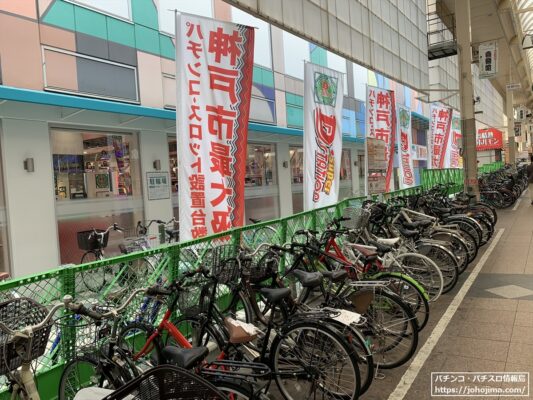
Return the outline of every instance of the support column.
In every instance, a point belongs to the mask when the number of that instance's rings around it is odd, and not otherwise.
[[[458,49],[459,71],[459,80],[461,115],[461,123],[463,138],[464,181],[465,191],[475,194],[479,197],[479,188],[477,178],[476,125],[474,115],[474,106],[473,77],[471,69],[471,35],[470,0],[455,0],[455,13]]]
[[[357,197],[361,195],[359,188],[360,184],[360,179],[359,175],[361,166],[359,165],[359,161],[357,148],[351,146],[350,151],[351,166],[352,188],[352,193],[353,197]]]
[[[513,97],[513,91],[506,91],[506,104],[507,126],[509,150],[508,159],[510,164],[516,164],[516,148],[514,132],[514,120]]]
[[[285,217],[293,214],[292,199],[291,177],[289,143],[278,142],[276,145],[276,159],[278,174],[279,200],[280,210],[280,216]]]

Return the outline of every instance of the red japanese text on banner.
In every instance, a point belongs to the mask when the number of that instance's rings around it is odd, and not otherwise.
[[[176,31],[177,130],[179,150],[179,205],[180,241],[196,238],[223,231],[243,224],[244,210],[244,187],[247,139],[253,65],[254,29],[246,26],[185,14],[177,14]]]
[[[462,166],[460,150],[462,144],[461,121],[459,112],[453,109],[452,116],[451,129],[450,131],[449,144],[447,147],[445,160],[444,164],[444,168],[461,168]]]
[[[429,144],[430,142],[429,168],[434,169],[444,168],[445,166],[446,151],[450,141],[450,133],[452,114],[452,109],[432,102],[430,109],[431,118],[430,133],[430,137]]]
[[[393,169],[394,151],[395,147],[396,129],[396,111],[394,91],[367,86],[366,119],[366,129],[367,137],[385,141],[385,155],[387,162],[387,168],[385,174],[386,181],[385,186],[385,191],[388,192],[391,190],[391,180]]]
[[[338,202],[341,157],[342,151],[342,116],[343,94],[343,78],[341,73],[333,70],[310,63],[306,63],[304,79],[304,197],[304,210],[309,210],[334,204]]]
[[[416,185],[415,184],[413,158],[411,152],[412,136],[411,129],[411,113],[409,108],[399,105],[397,114],[398,118],[397,128],[397,134],[400,174],[400,189],[410,188]]]

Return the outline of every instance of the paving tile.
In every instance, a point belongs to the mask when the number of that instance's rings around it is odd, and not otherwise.
[[[448,352],[448,355],[453,356],[457,356],[469,358],[474,358],[497,361],[506,361],[509,343],[505,341],[498,341],[475,338],[463,337],[456,337],[451,339],[447,336],[443,336],[441,340],[442,344],[438,343],[443,353]]]
[[[486,291],[508,299],[512,299],[529,296],[533,295],[533,290],[516,285],[506,285],[504,286],[500,286],[488,289]]]
[[[532,329],[531,327],[519,326],[514,326],[512,332],[511,342],[516,343],[522,343],[529,344],[533,345],[533,340]]]
[[[507,359],[507,363],[514,364],[518,364],[526,366],[533,366],[533,344],[515,343],[511,342],[509,345],[508,355]]]
[[[483,298],[471,298],[469,304],[470,307],[475,308],[491,310],[510,311],[516,311],[519,304],[519,300],[509,299],[505,299]],[[533,301],[531,307],[533,313]]]
[[[517,326],[529,327],[533,327],[533,313],[523,312],[517,312],[515,316],[514,325]]]
[[[505,367],[505,361],[495,361],[470,357],[452,356],[454,357],[447,357],[442,367],[442,372],[486,372],[503,371]]]
[[[513,326],[509,324],[499,324],[479,322],[469,322],[467,321],[457,327],[455,332],[457,336],[483,339],[509,342],[513,334]]]
[[[525,300],[520,300],[519,299],[518,304],[516,311],[521,312],[526,312],[533,313],[533,301]]]
[[[505,325],[506,324],[512,325],[514,321],[515,317],[515,313],[511,311],[492,310],[482,309],[475,309],[471,308],[468,312],[466,320],[473,322],[496,323]]]

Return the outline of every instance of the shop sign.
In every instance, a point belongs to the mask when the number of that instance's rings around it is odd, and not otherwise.
[[[170,198],[170,187],[169,172],[159,172],[147,172],[146,175],[147,182],[148,200],[155,200],[166,199]]]
[[[386,177],[383,175],[379,175],[375,174],[377,175],[371,175],[367,177],[368,181],[368,194],[374,194],[385,193],[386,191]]]
[[[427,161],[428,153],[427,147],[426,146],[418,145],[414,144],[416,145],[412,145],[412,149],[413,159],[416,160],[420,160]]]
[[[367,138],[367,149],[368,167],[367,167],[369,171],[386,171],[387,169],[386,148],[385,141],[373,138]]]
[[[411,152],[411,113],[409,108],[399,105],[397,114],[398,116],[398,128],[397,132],[398,148],[398,152],[400,159],[400,176],[400,189],[410,188],[415,185],[413,158]]]
[[[338,196],[340,185],[340,174],[342,147],[342,128],[343,80],[342,73],[311,63],[306,63],[304,79],[304,210],[309,210],[334,204],[338,202]]]
[[[430,146],[430,161],[429,165],[431,169],[440,169],[444,168],[450,133],[452,120],[452,109],[437,103],[432,103],[430,107],[431,120],[430,129],[430,136],[429,140]]]
[[[462,165],[462,161],[460,153],[460,150],[462,146],[462,139],[461,124],[460,113],[453,109],[452,116],[450,139],[450,144],[446,150],[446,157],[445,159],[444,168],[460,168]]]
[[[521,136],[522,123],[520,122],[515,122],[514,125],[514,136]]]
[[[498,70],[498,58],[497,41],[491,41],[489,42],[481,43],[479,46],[479,78],[483,79],[486,78],[492,78],[497,74]]]
[[[501,149],[503,146],[503,139],[502,132],[494,128],[487,128],[478,130],[476,138],[476,151],[484,151],[497,149]]]
[[[225,231],[233,227],[242,226],[244,217],[244,188],[246,161],[246,152],[253,68],[254,28],[242,25],[180,13],[176,17],[176,57],[177,105],[177,134],[180,154],[179,161],[179,199],[180,241],[187,240]]]
[[[387,167],[384,172],[385,176],[385,191],[389,192],[391,188],[391,179],[392,175],[396,133],[396,113],[395,96],[394,91],[367,86],[366,114],[366,120],[367,138],[372,138],[380,140],[385,143],[385,158],[387,162]],[[366,140],[365,150],[368,155],[368,140]],[[367,181],[367,189],[370,189],[369,181]],[[369,175],[372,171],[368,168]]]

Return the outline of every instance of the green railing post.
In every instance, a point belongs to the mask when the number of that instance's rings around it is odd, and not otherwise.
[[[71,326],[65,325],[61,330],[61,340],[57,349],[56,349],[65,361],[71,360],[75,355],[76,333],[76,329],[75,325]],[[74,267],[67,267],[59,271],[59,280],[61,288],[60,292],[61,294],[61,300],[64,296],[69,295],[75,299],[76,295],[76,276]]]

